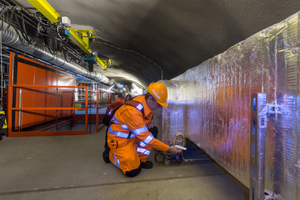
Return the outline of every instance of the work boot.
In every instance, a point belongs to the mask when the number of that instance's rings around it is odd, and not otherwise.
[[[141,168],[147,169],[151,169],[153,167],[153,163],[151,161],[147,161],[145,162],[141,162]]]
[[[109,147],[105,147],[105,149],[103,153],[103,158],[104,162],[109,163],[110,163],[109,157],[109,153],[110,149]]]

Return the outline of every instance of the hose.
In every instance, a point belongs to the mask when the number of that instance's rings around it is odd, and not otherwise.
[[[167,159],[167,158],[167,154],[163,152],[158,152],[156,153],[154,158],[157,163],[164,163],[164,162],[166,159],[168,160],[169,160],[169,158]],[[161,156],[161,158],[158,158],[158,156]]]
[[[174,147],[177,141],[177,143],[182,143],[182,146],[184,146],[184,135],[182,133],[178,133],[174,136],[173,145]],[[177,139],[178,135],[179,136],[183,137],[182,138],[179,142]],[[183,156],[183,152],[182,154],[182,158],[185,162],[185,160]]]
[[[157,152],[154,158],[157,163],[164,163],[165,159],[166,160],[170,161],[170,154],[168,154],[164,152]],[[177,133],[174,137],[173,142],[173,146],[175,146],[176,142],[178,143],[182,143],[182,146],[184,146],[184,135],[181,133]],[[181,136],[181,140],[176,139],[178,138],[176,137]],[[182,160],[186,161],[185,160],[183,156],[183,152],[182,155]],[[182,161],[180,160],[175,160],[179,163]],[[157,158],[160,156],[161,156],[161,158]]]

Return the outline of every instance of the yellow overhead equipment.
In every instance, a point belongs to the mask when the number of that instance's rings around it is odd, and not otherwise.
[[[53,23],[57,23],[60,16],[49,3],[45,0],[28,0],[29,4],[30,3],[38,10],[49,20]]]
[[[106,66],[111,64],[111,61],[109,60],[102,60],[98,57],[96,57],[96,61],[99,65]],[[104,69],[103,67],[103,70],[108,70],[106,68]]]
[[[70,31],[70,39],[82,50],[88,55],[90,55],[94,52],[90,49],[89,44],[89,33],[91,33],[96,39],[96,36],[93,31],[94,30],[82,30],[74,29],[70,28],[69,33]],[[50,22],[55,23],[59,22],[60,15],[56,12],[54,8],[45,0],[28,0],[29,4],[30,3],[47,18]],[[107,64],[110,64],[110,61],[105,60],[101,60],[100,58],[96,56],[95,59],[99,66],[101,66],[105,71],[107,67]]]
[[[90,48],[88,44],[87,46],[83,39],[81,39],[81,37],[76,33],[74,29],[70,28],[70,39],[79,47],[83,50],[86,54],[91,55],[93,51]]]

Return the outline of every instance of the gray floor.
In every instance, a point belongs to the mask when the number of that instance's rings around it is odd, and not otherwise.
[[[167,165],[155,163],[153,169],[144,169],[137,177],[129,178],[111,164],[107,164],[102,161],[101,155],[103,150],[104,134],[104,128],[100,133],[91,135],[79,136],[28,137],[18,138],[10,138],[4,137],[0,144],[0,199],[7,200],[27,200],[40,199],[44,200],[61,199],[106,199],[104,200],[133,199],[152,200],[156,199],[163,200],[180,200],[244,200],[249,198],[242,188],[243,187],[222,170],[221,170],[217,164],[209,160],[192,163],[186,163]],[[153,160],[153,153],[150,159]]]

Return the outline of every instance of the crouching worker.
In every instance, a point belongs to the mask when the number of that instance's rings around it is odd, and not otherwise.
[[[125,175],[132,177],[136,176],[141,170],[141,168],[149,169],[153,167],[152,161],[146,161],[152,149],[153,148],[163,152],[167,151],[172,154],[177,154],[181,152],[181,150],[173,146],[170,147],[157,139],[158,130],[151,121],[153,113],[153,111],[162,107],[167,107],[167,89],[163,83],[152,83],[147,88],[148,93],[142,96],[138,96],[132,99],[137,102],[136,106],[128,105],[124,104],[116,110],[107,132],[107,146],[103,154],[104,161],[108,163],[110,162],[123,171]]]

